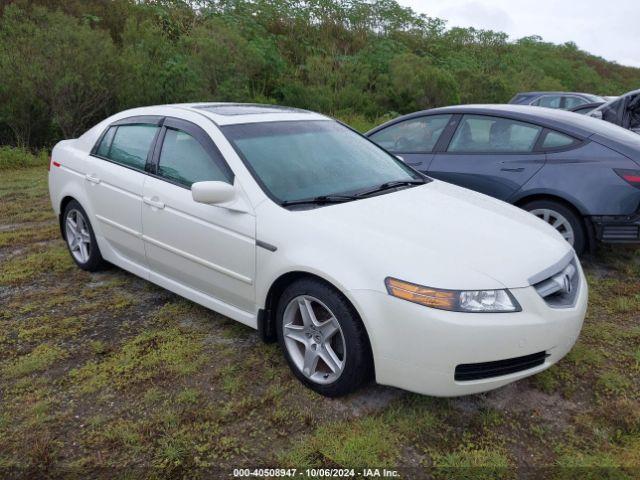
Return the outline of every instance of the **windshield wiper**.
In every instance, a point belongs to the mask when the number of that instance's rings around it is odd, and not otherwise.
[[[315,197],[306,199],[294,200],[289,201],[287,200],[282,202],[281,205],[283,207],[295,205],[314,204],[321,204],[342,203],[359,199],[355,196],[345,195],[322,195]]]
[[[386,182],[374,188],[358,193],[356,197],[364,197],[376,193],[402,186],[421,185],[426,183],[426,180],[418,179],[414,180],[401,180]]]

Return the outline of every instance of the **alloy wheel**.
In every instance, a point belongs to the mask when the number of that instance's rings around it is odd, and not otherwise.
[[[83,264],[88,262],[91,254],[91,238],[88,227],[88,223],[83,214],[78,209],[72,209],[68,211],[65,221],[65,226],[66,240],[72,255],[78,262]]]
[[[556,211],[544,208],[531,210],[530,213],[545,221],[558,231],[569,244],[573,246],[575,241],[575,233],[568,219]]]
[[[343,331],[336,317],[326,305],[316,298],[308,295],[301,295],[294,298],[288,303],[283,316],[283,332],[284,342],[288,353],[297,369],[307,378],[316,383],[325,384],[335,382],[344,370],[346,355],[346,347]]]

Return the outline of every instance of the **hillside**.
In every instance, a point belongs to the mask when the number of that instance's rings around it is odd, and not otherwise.
[[[459,28],[447,29],[444,20],[419,15],[391,0],[296,0],[140,1],[126,0],[18,1],[1,9],[0,26],[0,142],[33,147],[47,146],[62,138],[74,137],[107,115],[132,106],[198,100],[273,102],[322,111],[359,125],[368,125],[381,117],[445,104],[480,102],[505,102],[517,91],[540,89],[584,91],[612,95],[640,87],[640,69],[615,64],[578,49],[575,44],[553,45],[533,36],[510,43],[505,33]]]

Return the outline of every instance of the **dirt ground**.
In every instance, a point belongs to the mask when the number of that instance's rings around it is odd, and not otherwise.
[[[233,468],[290,467],[301,470],[314,467],[398,468],[405,478],[640,478],[640,247],[602,248],[584,263],[590,286],[590,307],[581,338],[567,357],[546,372],[489,393],[453,399],[435,399],[373,384],[349,397],[330,401],[304,388],[292,377],[277,345],[264,345],[252,330],[116,268],[93,274],[76,269],[61,238],[49,204],[45,168],[0,171],[0,474],[35,477],[108,478],[230,478]]]

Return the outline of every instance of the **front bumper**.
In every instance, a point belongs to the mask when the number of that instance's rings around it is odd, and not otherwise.
[[[392,297],[385,293],[369,290],[359,290],[352,293],[363,315],[373,349],[377,382],[424,394],[436,396],[458,396],[490,390],[544,370],[560,360],[573,346],[581,330],[587,307],[588,290],[583,271],[579,269],[580,287],[575,304],[568,308],[550,308],[532,287],[510,290],[523,308],[521,312],[496,314],[451,312],[433,309]],[[475,380],[461,381],[455,379],[456,366],[474,364],[527,357],[544,351],[544,359],[533,367],[513,373]]]
[[[610,243],[631,243],[640,242],[640,212],[632,215],[618,216],[594,216],[590,217],[592,223],[594,227],[596,239],[603,242]]]

